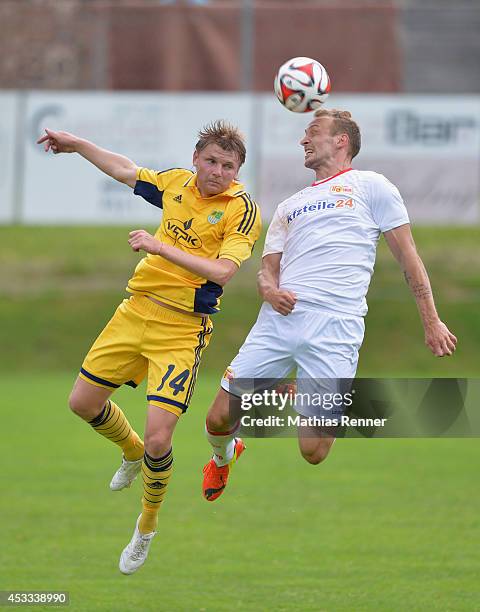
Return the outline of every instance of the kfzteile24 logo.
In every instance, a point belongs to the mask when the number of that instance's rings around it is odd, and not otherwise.
[[[311,204],[307,204],[301,208],[297,208],[287,215],[287,224],[289,224],[297,218],[304,214],[310,214],[325,211],[330,211],[333,209],[338,209],[351,210],[355,209],[356,204],[354,199],[350,198],[342,198],[335,201],[323,200]]]

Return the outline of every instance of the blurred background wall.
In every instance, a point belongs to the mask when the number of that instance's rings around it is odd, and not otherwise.
[[[449,3],[438,0],[321,1],[251,0],[4,0],[0,5],[0,88],[0,155],[4,176],[0,192],[0,223],[123,223],[154,220],[154,212],[137,206],[128,190],[98,175],[97,170],[63,158],[52,164],[33,143],[46,126],[71,131],[132,157],[138,165],[160,168],[189,165],[198,127],[220,116],[239,125],[247,136],[248,158],[241,177],[262,207],[264,218],[269,220],[277,203],[309,182],[311,174],[304,169],[298,141],[309,116],[297,116],[282,109],[271,92],[275,70],[289,57],[305,55],[321,60],[330,74],[334,90],[326,104],[350,109],[363,130],[363,150],[355,162],[357,168],[374,168],[398,184],[408,204],[412,219],[415,223],[466,224],[479,222],[480,160],[480,36],[480,3],[467,0]],[[74,181],[70,207],[64,207],[64,192]],[[59,187],[55,193],[49,188],[54,180]]]
[[[477,0],[329,0],[206,0],[198,2],[154,0],[1,0],[0,21],[2,25],[0,75],[1,87],[14,89],[151,90],[270,91],[275,68],[288,58],[303,55],[320,58],[334,76],[336,92],[479,93],[480,6]]]

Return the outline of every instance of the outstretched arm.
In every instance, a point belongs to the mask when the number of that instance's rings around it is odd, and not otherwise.
[[[37,144],[43,144],[46,152],[50,150],[55,154],[62,153],[71,153],[76,152],[109,176],[133,188],[136,182],[136,176],[137,168],[136,164],[126,157],[101,148],[89,141],[78,137],[67,132],[45,129],[46,134],[37,140]]]
[[[144,230],[135,230],[129,233],[130,237],[128,241],[134,251],[143,250],[151,254],[158,255],[179,266],[197,275],[223,286],[231,279],[238,269],[238,265],[229,259],[221,258],[213,260],[203,257],[187,253],[171,245],[166,244],[157,239]]]
[[[271,304],[276,311],[285,316],[291,313],[295,306],[296,300],[296,295],[291,291],[279,289],[280,264],[282,253],[274,253],[263,256],[262,260],[262,266],[257,276],[257,285],[258,291],[263,300]]]
[[[425,332],[425,342],[435,356],[452,355],[456,347],[457,339],[440,319],[437,313],[427,272],[421,259],[417,252],[409,223],[384,233],[388,246],[402,268],[408,285],[415,298]]]

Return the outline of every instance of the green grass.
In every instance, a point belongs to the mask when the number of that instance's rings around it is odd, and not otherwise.
[[[127,612],[131,610],[186,611],[274,610],[279,611],[470,611],[480,609],[478,542],[480,535],[478,473],[479,453],[476,439],[381,440],[339,439],[325,465],[311,467],[300,458],[294,439],[251,440],[224,497],[210,505],[200,495],[201,468],[210,453],[202,434],[204,417],[218,384],[218,377],[243,340],[257,314],[259,302],[253,286],[262,246],[227,287],[221,313],[215,317],[215,333],[205,357],[190,412],[179,424],[174,445],[176,467],[148,564],[132,577],[121,576],[117,570],[118,555],[129,538],[140,506],[141,490],[138,482],[128,491],[112,494],[107,485],[119,459],[119,452],[68,411],[65,400],[84,354],[123,296],[123,289],[140,255],[129,251],[126,228],[50,228],[0,227],[0,308],[2,455],[0,589],[70,590],[71,610]],[[370,288],[366,338],[361,352],[359,376],[479,376],[480,228],[417,228],[414,235],[431,277],[439,312],[460,340],[455,358],[436,360],[423,345],[423,334],[414,303],[384,242],[380,244],[375,275]],[[146,406],[142,390],[121,389],[116,396],[137,430],[142,431]]]
[[[480,609],[478,541],[480,536],[478,472],[479,456],[477,440],[338,440],[325,464],[311,467],[300,458],[294,439],[250,440],[245,454],[233,474],[226,494],[212,505],[201,498],[201,467],[210,454],[202,433],[205,413],[217,386],[217,379],[201,372],[190,413],[181,420],[175,438],[175,470],[147,565],[132,577],[121,576],[117,568],[119,554],[130,537],[140,505],[141,489],[139,481],[122,493],[111,493],[107,485],[120,457],[117,450],[66,409],[66,400],[74,375],[26,373],[1,376],[2,462],[0,589],[69,590],[72,611],[267,611],[463,611]],[[135,427],[142,431],[145,412],[142,390],[121,389],[116,396]]]
[[[124,295],[124,288],[140,255],[132,252],[127,245],[128,228],[78,227],[0,227],[0,267],[2,274],[0,293],[0,320],[8,323],[0,325],[0,372],[70,370],[78,368],[83,356]],[[366,335],[360,358],[359,376],[479,376],[478,348],[480,341],[480,320],[477,313],[480,300],[480,228],[443,228],[416,228],[414,234],[421,254],[429,271],[440,315],[459,338],[458,350],[454,358],[438,360],[423,345],[423,332],[415,305],[396,263],[382,240],[380,244],[375,272],[368,296],[370,309],[366,322]],[[255,290],[255,273],[259,266],[262,240],[249,260],[226,288],[221,312],[214,317],[215,331],[211,345],[204,358],[203,370],[219,373],[236,353],[257,315],[259,303]]]

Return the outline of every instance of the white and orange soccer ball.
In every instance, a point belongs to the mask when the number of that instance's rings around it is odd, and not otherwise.
[[[318,109],[324,102],[328,96],[331,86],[330,79],[324,66],[314,59],[303,57],[296,57],[287,61],[279,68],[274,81],[274,90],[279,100],[288,110],[299,113],[312,111]]]

